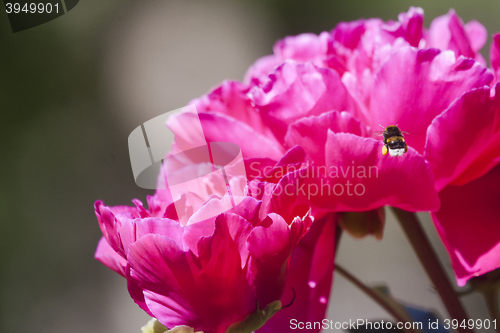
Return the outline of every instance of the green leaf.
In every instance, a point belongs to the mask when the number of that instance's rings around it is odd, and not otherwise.
[[[147,324],[141,328],[141,332],[144,333],[163,333],[167,331],[168,329],[158,321],[154,318],[150,319]]]
[[[267,305],[264,309],[260,310],[259,304],[257,302],[257,310],[253,313],[248,316],[242,321],[233,324],[227,329],[225,333],[250,333],[255,331],[261,327],[277,312],[282,309],[282,303],[278,300]]]
[[[243,320],[232,324],[228,328],[225,333],[252,333],[261,327],[277,312],[282,309],[282,303],[278,300],[267,305],[265,308],[261,310],[257,302],[257,310],[253,313],[249,315]],[[141,328],[141,333],[204,333],[202,332],[194,332],[193,328],[186,326],[177,326],[169,330],[153,317],[145,326]]]
[[[152,318],[146,325],[141,328],[141,332],[144,333],[195,333],[194,330],[193,328],[186,326],[177,326],[169,330],[156,319]],[[201,332],[195,332],[198,333],[204,333],[200,331]]]

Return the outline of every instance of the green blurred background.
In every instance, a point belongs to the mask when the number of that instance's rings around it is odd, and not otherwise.
[[[92,258],[100,233],[93,211],[94,200],[101,199],[110,205],[129,204],[132,198],[144,199],[148,192],[135,186],[128,157],[127,136],[134,128],[152,117],[182,106],[225,78],[242,79],[246,68],[258,57],[272,52],[273,41],[286,35],[331,30],[338,22],[373,17],[396,20],[398,13],[408,10],[409,6],[420,6],[425,10],[427,27],[434,17],[445,14],[452,6],[466,22],[474,18],[484,24],[491,35],[483,54],[487,60],[492,33],[500,30],[500,0],[461,1],[351,0],[347,1],[331,0],[296,1],[287,0],[221,1],[184,0],[168,1],[82,0],[71,12],[51,22],[16,34],[12,33],[5,13],[0,13],[0,332],[137,332],[148,317],[129,300],[124,280]],[[341,251],[339,259],[365,281],[401,280],[399,296],[410,303],[424,291],[434,297],[423,274],[407,273],[417,280],[407,281],[403,271],[384,276],[392,259],[373,258],[375,268],[368,271],[365,253]],[[335,287],[329,318],[337,319],[335,310],[359,308],[358,298],[349,298],[345,288]],[[405,240],[393,222],[389,222],[384,247],[379,253],[398,252]],[[373,239],[359,243],[349,239],[344,246],[364,250],[380,247]],[[475,318],[487,318],[485,308],[472,296],[468,308],[477,311]],[[409,248],[404,248],[408,255],[396,259],[420,268]],[[438,302],[422,299],[419,305],[442,309]],[[427,229],[435,244],[439,242],[428,220]],[[446,265],[446,254],[440,248],[440,254]],[[376,309],[366,315],[380,316]]]

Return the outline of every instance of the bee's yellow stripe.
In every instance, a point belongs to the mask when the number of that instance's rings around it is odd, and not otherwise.
[[[400,141],[405,142],[404,138],[401,136],[394,136],[392,137],[391,137],[386,140],[388,144],[389,143],[396,142],[396,141]]]

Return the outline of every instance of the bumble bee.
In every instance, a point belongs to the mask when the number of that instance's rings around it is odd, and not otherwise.
[[[393,157],[396,156],[400,156],[407,152],[408,148],[404,138],[403,133],[407,133],[400,130],[397,125],[393,125],[385,127],[378,125],[385,129],[382,134],[384,138],[384,144],[382,148],[382,154],[385,155],[388,153]]]

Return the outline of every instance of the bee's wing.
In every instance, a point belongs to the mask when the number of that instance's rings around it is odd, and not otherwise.
[[[385,131],[376,131],[372,132],[379,136],[382,136],[384,132]]]

